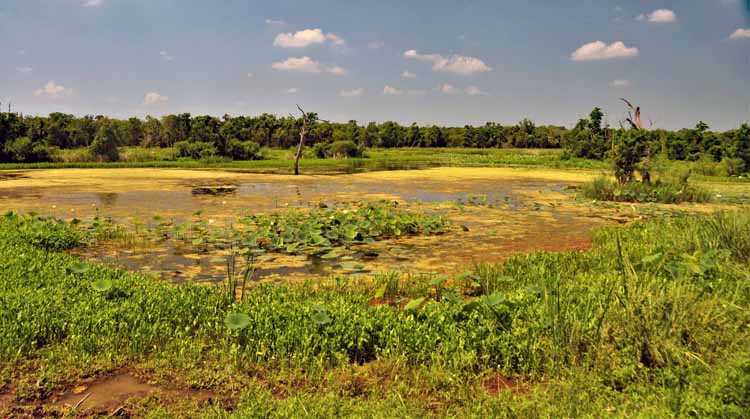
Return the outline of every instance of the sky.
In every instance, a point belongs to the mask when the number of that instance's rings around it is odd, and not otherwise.
[[[526,117],[538,123],[571,126],[596,106],[603,108],[610,124],[616,126],[627,114],[621,96],[641,106],[644,117],[653,128],[673,129],[694,126],[698,119],[721,131],[750,120],[750,17],[746,0],[398,0],[268,0],[0,0],[0,97],[4,110],[10,100],[14,111],[39,115],[56,112],[124,117],[189,112],[195,115],[256,115],[266,112],[285,116],[296,112],[297,104],[331,121],[397,121],[405,124],[478,125],[490,121],[511,125]]]

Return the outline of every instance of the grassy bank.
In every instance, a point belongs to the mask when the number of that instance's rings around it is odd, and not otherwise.
[[[505,265],[478,266],[454,278],[427,278],[388,273],[374,278],[349,277],[296,285],[263,285],[250,290],[243,301],[232,301],[224,288],[189,284],[177,286],[98,265],[86,265],[61,251],[81,244],[86,234],[68,224],[9,215],[0,224],[0,377],[0,415],[63,415],[71,409],[53,406],[54,400],[86,377],[107,376],[126,369],[162,387],[185,390],[184,397],[150,397],[124,407],[136,417],[292,417],[304,412],[313,417],[472,416],[476,417],[577,416],[662,417],[746,417],[750,410],[750,240],[750,214],[745,212],[666,220],[599,232],[591,252],[518,256]],[[193,400],[187,392],[201,390],[214,394],[210,402]],[[240,328],[226,316],[237,313],[248,320]]]
[[[400,148],[396,149],[367,149],[364,158],[332,159],[323,159],[313,158],[309,151],[299,164],[303,173],[346,173],[375,170],[412,169],[441,166],[474,166],[478,167],[519,166],[602,169],[607,167],[606,163],[591,160],[579,159],[561,160],[561,150],[553,149],[478,149],[444,148],[431,149],[419,148]],[[122,151],[122,161],[114,162],[99,162],[85,161],[76,150],[67,150],[61,161],[56,162],[23,164],[0,164],[0,169],[85,168],[126,168],[143,167],[166,168],[211,168],[234,169],[256,172],[281,173],[291,173],[293,165],[293,150],[264,149],[265,159],[253,161],[237,161],[217,159],[205,160],[195,160],[175,159],[171,149],[156,149],[129,148]]]

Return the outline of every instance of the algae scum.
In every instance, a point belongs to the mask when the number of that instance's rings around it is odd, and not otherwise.
[[[224,281],[228,278],[242,282],[294,280],[338,274],[355,275],[392,271],[431,275],[455,272],[475,263],[498,262],[520,252],[576,250],[589,247],[591,230],[602,225],[663,213],[652,208],[585,205],[576,201],[570,189],[591,176],[580,172],[509,169],[471,169],[443,168],[414,171],[381,172],[331,176],[288,176],[247,174],[238,172],[152,169],[56,170],[17,172],[0,181],[0,200],[3,211],[32,212],[70,220],[82,220],[81,227],[89,231],[90,245],[76,251],[82,257],[176,281]]]

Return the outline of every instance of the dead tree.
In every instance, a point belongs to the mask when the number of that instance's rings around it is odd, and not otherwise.
[[[302,114],[302,126],[300,130],[299,136],[300,138],[298,146],[295,157],[294,166],[294,175],[299,175],[299,161],[302,155],[303,150],[306,137],[309,127],[312,122],[309,114],[304,111],[298,104],[297,107]]]
[[[318,121],[327,123],[330,121],[319,119],[317,113],[305,112],[298,104],[297,106],[298,110],[302,113],[302,125],[300,129],[300,141],[296,152],[294,164],[294,175],[299,175],[299,161],[302,155],[305,144],[307,134],[310,132]]]
[[[629,109],[628,113],[628,117],[626,120],[630,125],[632,129],[643,129],[644,127],[642,123],[641,116],[641,111],[640,106],[635,107],[629,101],[624,98],[620,99],[627,105]]]
[[[635,106],[625,98],[620,99],[626,104],[629,109],[626,121],[630,126],[631,129],[638,130],[644,129],[641,117],[641,110],[640,106]],[[642,181],[645,184],[651,184],[651,157],[649,148],[645,146],[645,155],[639,163],[637,169],[641,175]],[[650,125],[652,126],[654,122],[650,121]],[[620,126],[623,128],[621,122]]]

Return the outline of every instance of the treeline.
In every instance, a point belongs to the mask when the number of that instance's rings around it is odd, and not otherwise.
[[[600,108],[595,108],[587,118],[579,120],[575,127],[566,134],[563,144],[567,156],[601,160],[608,159],[615,159],[618,146],[628,142],[633,142],[633,158],[642,159],[646,162],[658,157],[662,157],[671,160],[696,161],[722,163],[714,167],[724,175],[737,175],[750,172],[750,125],[744,124],[737,129],[724,132],[712,132],[709,126],[701,121],[694,128],[672,131],[660,129],[650,130],[641,129],[637,130],[619,128],[615,129],[603,125],[603,114]]]
[[[99,116],[76,117],[68,114],[54,113],[47,117],[25,116],[14,113],[0,113],[0,160],[7,162],[32,162],[49,160],[57,149],[89,148],[99,160],[116,160],[116,148],[121,146],[174,147],[180,157],[203,158],[215,155],[245,160],[259,157],[259,147],[289,148],[298,144],[301,124],[299,119],[292,117],[278,117],[269,114],[231,117],[193,116],[187,113],[156,118],[118,120]],[[306,142],[309,146],[317,145],[314,152],[322,158],[328,154],[358,156],[362,149],[372,147],[473,147],[560,148],[567,131],[564,127],[548,126],[537,126],[528,119],[512,126],[489,123],[479,127],[468,126],[460,127],[419,126],[415,124],[405,126],[391,121],[361,125],[354,121],[343,123],[317,122],[307,135]]]
[[[54,113],[46,117],[26,116],[15,113],[0,113],[0,162],[36,162],[52,160],[58,150],[86,148],[90,151],[92,159],[110,161],[118,160],[118,148],[123,146],[160,147],[173,147],[177,157],[205,159],[215,156],[240,160],[261,159],[261,147],[286,149],[298,145],[301,126],[301,119],[270,115],[230,117],[193,116],[187,113],[154,118],[118,120],[100,116],[76,117],[68,114]],[[572,130],[557,126],[538,126],[526,119],[515,125],[506,126],[489,122],[482,126],[451,127],[404,125],[390,121],[361,125],[354,121],[339,123],[319,121],[311,127],[306,137],[306,143],[317,157],[354,157],[362,155],[362,150],[371,147],[383,147],[558,148],[565,148],[564,156],[594,159],[610,159],[616,144],[626,130],[603,125],[604,114],[596,107],[586,119],[581,119]],[[728,132],[713,132],[701,121],[695,128],[676,131],[660,130],[640,130],[639,150],[646,158],[660,156],[673,160],[708,160],[724,163],[729,174],[750,172],[749,144],[750,128],[746,125]]]

